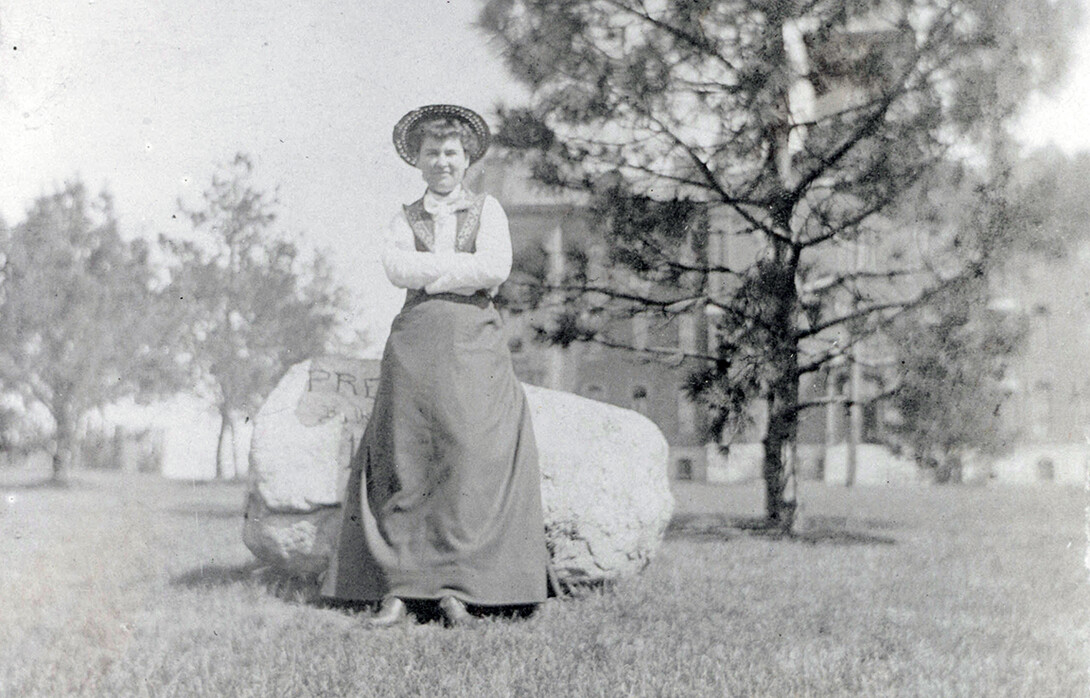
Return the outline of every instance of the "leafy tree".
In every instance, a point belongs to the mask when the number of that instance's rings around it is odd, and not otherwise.
[[[1015,163],[1001,204],[996,206],[1008,221],[1006,225],[1022,232],[1006,248],[999,276],[969,277],[947,287],[925,311],[901,318],[889,330],[898,386],[890,399],[901,419],[895,430],[896,441],[909,450],[919,463],[935,470],[938,481],[958,478],[960,462],[969,451],[990,455],[1002,450],[1019,435],[1017,427],[1003,418],[1001,407],[1011,392],[1007,369],[1027,340],[1033,308],[1010,306],[1011,298],[992,297],[1009,293],[1003,281],[1043,263],[1049,270],[1090,240],[1090,204],[1082,186],[1090,174],[1090,156],[1083,154],[1069,159],[1051,148],[1029,154]]]
[[[170,349],[162,343],[162,313],[157,313],[154,270],[149,261],[149,247],[144,240],[123,241],[118,233],[112,200],[105,192],[92,199],[80,182],[70,182],[54,194],[38,197],[23,220],[3,238],[3,270],[0,287],[0,382],[5,389],[19,392],[26,403],[38,402],[47,409],[54,423],[53,481],[64,484],[77,457],[80,420],[90,411],[125,395],[147,395],[169,387],[173,364]]]
[[[789,530],[794,520],[791,453],[801,410],[815,403],[800,399],[800,382],[888,328],[896,318],[932,302],[947,285],[987,273],[994,256],[1021,232],[996,205],[1010,151],[1003,126],[1031,89],[1054,80],[1063,68],[1075,9],[1072,2],[989,0],[487,0],[479,23],[499,41],[512,72],[533,91],[528,109],[502,109],[499,141],[527,158],[541,183],[590,193],[599,228],[609,243],[608,272],[589,275],[582,269],[551,290],[567,302],[553,338],[612,342],[602,319],[650,311],[670,316],[704,308],[712,336],[689,383],[690,395],[709,410],[711,436],[747,418],[746,406],[759,399],[767,405],[763,440],[767,514],[770,524]],[[932,195],[951,185],[961,200]]]
[[[322,351],[335,324],[337,309],[344,303],[344,291],[333,284],[329,264],[320,253],[305,263],[296,245],[272,233],[277,199],[252,183],[253,165],[249,157],[241,153],[215,173],[199,210],[180,209],[188,216],[198,237],[193,240],[161,239],[173,261],[168,295],[173,305],[177,343],[186,358],[193,387],[206,391],[218,406],[221,419],[216,474],[221,478],[228,475],[237,421],[252,415],[289,366]]]
[[[1029,153],[1015,164],[1011,172],[1008,201],[1017,216],[1029,233],[1016,241],[1018,251],[1039,260],[1061,260],[1076,252],[1076,248],[1090,240],[1090,199],[1086,195],[1084,183],[1090,178],[1090,153],[1082,152],[1069,158],[1055,148],[1046,148]]]
[[[901,317],[890,330],[899,386],[890,400],[900,418],[893,427],[895,443],[907,450],[922,467],[934,471],[938,482],[959,480],[961,461],[970,453],[994,454],[1003,450],[1016,435],[1000,409],[1010,394],[1006,372],[1009,360],[1018,349],[1027,329],[1025,319],[989,307],[986,287],[982,281],[967,281],[962,284],[950,287],[923,312]]]

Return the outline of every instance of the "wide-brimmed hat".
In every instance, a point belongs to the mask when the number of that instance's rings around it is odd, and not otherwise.
[[[466,124],[476,137],[478,144],[473,150],[466,153],[471,163],[480,159],[489,147],[490,131],[484,119],[477,113],[467,108],[455,105],[443,104],[422,106],[409,112],[398,121],[393,130],[393,142],[400,157],[411,165],[416,166],[417,162],[418,152],[413,152],[409,145],[409,137],[415,128],[423,122],[437,118],[449,118],[456,119]]]

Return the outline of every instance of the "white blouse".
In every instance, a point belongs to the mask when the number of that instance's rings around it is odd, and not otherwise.
[[[435,226],[434,251],[422,252],[416,250],[413,231],[402,210],[389,222],[383,246],[382,259],[387,278],[397,287],[409,289],[423,289],[429,294],[448,292],[469,296],[481,289],[495,290],[511,274],[512,252],[507,217],[499,203],[492,196],[485,196],[476,241],[476,251],[472,253],[455,252],[455,244],[457,221],[454,210],[462,195],[461,189],[445,197],[439,197],[428,192],[424,199],[425,209],[432,215]]]

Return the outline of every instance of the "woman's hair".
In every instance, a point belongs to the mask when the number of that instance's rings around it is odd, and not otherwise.
[[[480,145],[477,137],[467,124],[458,119],[440,117],[423,121],[414,127],[405,137],[411,153],[418,153],[425,138],[430,137],[440,141],[454,137],[458,138],[467,154],[474,152]]]

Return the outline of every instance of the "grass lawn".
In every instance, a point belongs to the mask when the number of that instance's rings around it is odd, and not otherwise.
[[[434,622],[368,632],[351,613],[319,608],[253,574],[252,557],[240,542],[243,484],[188,484],[146,476],[79,473],[69,491],[33,486],[27,474],[0,469],[0,696],[43,695],[149,696],[470,695],[476,696],[663,695],[798,696],[1090,696],[1090,597],[1086,580],[1086,492],[1073,488],[803,488],[803,530],[800,539],[778,540],[746,532],[738,523],[761,510],[758,487],[678,484],[676,520],[656,560],[638,577],[581,598],[551,601],[527,621],[492,620],[473,628],[446,629]]]

